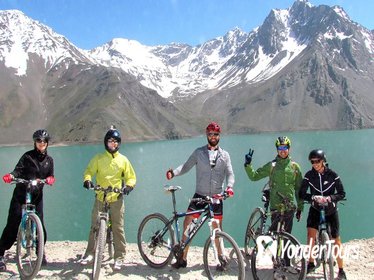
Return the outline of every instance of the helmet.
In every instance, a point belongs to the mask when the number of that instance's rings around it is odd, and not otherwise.
[[[45,142],[49,142],[50,138],[50,136],[47,131],[48,130],[42,129],[38,129],[40,130],[36,130],[33,134],[33,139],[34,143],[37,139],[41,139],[47,141]]]
[[[118,151],[121,143],[121,136],[119,132],[115,127],[116,126],[111,126],[111,127],[107,132],[104,138],[104,142],[105,148],[108,152],[113,153]],[[108,140],[112,138],[115,139],[118,143],[118,145],[116,149],[114,150],[109,149],[107,143],[108,145]]]
[[[277,138],[275,144],[276,148],[277,148],[282,145],[287,145],[289,149],[291,145],[291,143],[290,139],[286,136],[281,136]]]
[[[326,161],[326,157],[324,151],[320,149],[314,149],[316,150],[312,150],[309,154],[308,160],[309,158],[309,160],[314,159],[320,159],[324,161],[325,163]]]
[[[211,124],[210,122],[206,128],[206,132],[208,133],[210,131],[214,131],[218,133],[221,133],[221,129],[219,125],[215,122],[211,122]]]

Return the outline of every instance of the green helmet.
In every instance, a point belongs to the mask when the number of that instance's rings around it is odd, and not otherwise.
[[[286,136],[281,136],[276,139],[275,144],[276,148],[277,148],[282,145],[287,145],[289,149],[291,147],[291,143],[290,139]]]

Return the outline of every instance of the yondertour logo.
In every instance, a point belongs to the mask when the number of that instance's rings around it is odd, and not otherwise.
[[[278,247],[278,240],[271,236],[267,235],[262,235],[264,236],[260,236],[256,239],[256,243],[258,250],[257,254],[259,258],[264,257],[270,256],[274,257],[279,256],[282,258],[303,258],[308,260],[311,256],[314,259],[321,259],[325,255],[331,255],[335,258],[340,257],[344,259],[350,258],[353,259],[359,259],[359,246],[339,246],[335,244],[335,240],[330,240],[324,245],[312,245],[310,241],[308,245],[296,245],[288,240],[281,239],[282,243]]]

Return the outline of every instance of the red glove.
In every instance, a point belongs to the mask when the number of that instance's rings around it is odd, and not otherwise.
[[[231,197],[234,196],[234,192],[232,187],[228,186],[225,191],[225,193],[229,196],[227,197]]]
[[[51,185],[53,185],[55,183],[55,179],[54,176],[48,176],[45,180],[46,184]]]
[[[167,180],[169,180],[173,178],[174,177],[174,173],[172,169],[170,169],[166,172],[166,176]]]
[[[7,175],[6,173],[3,177],[3,181],[6,183],[11,183],[13,179],[13,175],[9,173]]]

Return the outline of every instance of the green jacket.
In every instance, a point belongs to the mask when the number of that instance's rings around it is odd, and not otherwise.
[[[135,187],[136,181],[136,175],[134,170],[130,162],[127,157],[117,152],[112,155],[112,154],[106,151],[95,156],[94,156],[89,163],[84,173],[84,180],[88,180],[92,181],[92,177],[96,176],[96,183],[102,187],[106,187],[110,186],[121,189],[123,179],[126,186]],[[113,202],[117,200],[120,194],[114,193],[109,193],[107,196],[107,202]],[[96,197],[99,201],[103,201],[103,192],[97,191],[97,196]]]
[[[297,203],[297,209],[303,211],[303,202],[298,195],[302,180],[302,175],[299,164],[291,161],[290,157],[284,159],[277,156],[275,160],[267,163],[263,166],[259,168],[255,171],[251,165],[246,165],[245,168],[247,174],[250,180],[257,181],[265,177],[269,177],[270,189],[270,209],[275,209],[280,210],[279,206],[282,202],[282,198],[276,193],[278,192],[286,196],[292,201]]]

